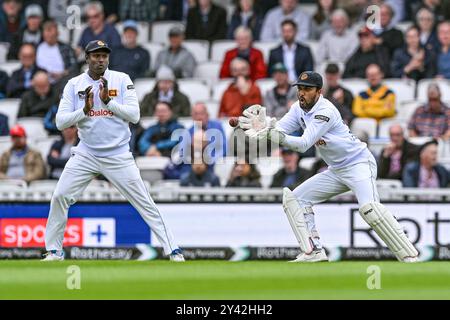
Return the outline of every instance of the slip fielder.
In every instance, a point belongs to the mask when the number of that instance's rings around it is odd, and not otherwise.
[[[144,184],[129,148],[130,133],[129,122],[137,123],[141,115],[134,86],[129,76],[124,73],[108,70],[109,56],[111,50],[105,42],[96,40],[89,43],[85,49],[86,59],[89,69],[84,73],[71,79],[65,87],[56,117],[56,124],[59,131],[77,124],[80,141],[79,145],[71,149],[71,157],[67,163],[52,196],[46,229],[45,240],[47,252],[45,261],[64,260],[63,244],[64,232],[66,226],[69,206],[75,203],[92,179],[101,174],[107,178],[136,209],[151,228],[162,245],[165,253],[174,261],[185,261],[181,251],[174,242],[173,237]]]
[[[327,261],[328,259],[320,241],[319,234],[315,225],[313,206],[341,193],[352,190],[358,201],[360,214],[401,262],[416,262],[418,253],[395,218],[379,200],[376,184],[377,168],[375,159],[368,149],[367,145],[352,135],[348,127],[343,121],[339,112],[333,104],[322,96],[323,79],[318,73],[312,71],[302,72],[296,84],[298,91],[298,101],[292,105],[288,113],[280,120],[266,118],[265,108],[258,105],[251,106],[243,112],[243,116],[239,117],[239,125],[250,138],[267,138],[298,152],[304,152],[315,144],[323,159],[329,165],[328,170],[315,175],[292,191],[287,188],[283,188],[283,207],[302,251],[293,262],[308,262]],[[304,133],[300,138],[288,134],[303,128]]]

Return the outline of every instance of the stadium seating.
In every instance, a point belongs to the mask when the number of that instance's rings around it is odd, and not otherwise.
[[[409,121],[417,108],[422,105],[422,102],[418,101],[414,101],[410,102],[405,102],[398,105],[397,106],[397,113],[396,117],[401,119],[405,119],[405,121]]]
[[[216,83],[219,79],[220,70],[221,66],[221,62],[207,61],[208,62],[203,62],[198,64],[194,73],[194,77],[200,79],[204,80],[211,86]]]
[[[218,102],[213,100],[204,101],[206,105],[210,119],[214,119],[217,118],[220,106]]]
[[[376,137],[377,131],[377,123],[375,119],[369,118],[355,118],[352,123],[351,126],[351,130],[353,134],[357,135],[361,133],[362,132],[366,132],[369,136],[369,138],[372,138]]]
[[[11,140],[10,136],[0,136],[0,155],[6,151],[11,147]]]
[[[236,160],[232,157],[225,157],[223,158],[218,160],[215,165],[214,167],[214,171],[217,176],[220,180],[221,186],[225,186],[230,176],[230,174],[234,165],[235,161]]]
[[[415,94],[415,85],[414,81],[411,80],[409,81],[401,79],[385,79],[384,84],[388,86],[395,94],[396,98],[396,105],[397,107],[402,103],[410,102],[414,100]]]
[[[441,90],[441,99],[444,101],[450,101],[450,80],[442,79],[437,80],[431,79],[424,79],[419,81],[417,88],[417,100],[422,102],[426,102],[428,100],[427,95],[427,91],[429,84],[434,83],[438,84]]]
[[[19,61],[13,60],[9,60],[9,61],[1,63],[0,66],[0,70],[2,70],[6,72],[9,76],[11,76],[13,72],[17,70],[21,67],[21,63]]]
[[[0,113],[2,113],[7,116],[8,116],[8,122],[10,129],[16,122],[16,121],[20,105],[20,99],[2,99],[4,100],[0,100]]]
[[[142,101],[146,94],[151,92],[156,84],[156,80],[153,78],[139,78],[134,81],[134,84],[137,95],[139,102],[143,102]]]
[[[368,87],[367,81],[365,79],[355,78],[349,78],[347,79],[342,79],[341,82],[342,86],[351,91],[354,96],[356,96],[362,91],[366,90]]]
[[[227,79],[222,79],[217,82],[214,86],[212,90],[212,100],[220,102],[222,98],[222,96],[225,91],[229,86],[231,84],[232,80],[231,78]]]
[[[236,47],[236,45],[235,41],[231,40],[217,40],[212,43],[210,60],[212,61],[219,62],[223,62],[225,55],[227,51]]]
[[[58,136],[50,136],[44,138],[34,139],[31,141],[31,145],[35,150],[39,151],[45,160],[50,151],[50,149],[54,142],[60,139],[60,137]]]
[[[314,164],[317,160],[317,158],[313,157],[308,157],[300,159],[299,166],[300,167],[306,170],[311,170]]]
[[[146,129],[155,124],[156,124],[157,120],[156,117],[141,117],[140,122],[141,126],[145,129]]]
[[[150,66],[151,70],[153,70],[155,66],[156,60],[157,57],[159,52],[164,48],[164,45],[160,43],[154,42],[147,42],[142,44],[142,47],[147,50],[150,54],[151,65]]]
[[[262,186],[266,188],[269,187],[273,179],[274,174],[283,166],[283,162],[281,158],[279,157],[262,157],[258,159],[256,166],[259,171],[261,175],[261,182]]]
[[[0,64],[2,64],[7,61],[6,60],[9,48],[9,43],[4,42],[0,42]]]
[[[265,59],[266,64],[268,63],[270,55],[270,51],[279,45],[281,43],[278,41],[255,41],[253,44],[254,47],[262,51],[263,55]]]
[[[37,181],[32,181],[28,187],[27,192],[27,198],[33,201],[49,201],[56,187],[58,180],[39,180]]]
[[[276,81],[270,78],[266,78],[268,79],[260,79],[256,81],[256,83],[260,89],[262,97],[264,98],[267,92],[272,89],[276,86]]]
[[[205,40],[186,40],[183,42],[183,46],[191,52],[195,58],[197,63],[201,63],[206,62],[209,60],[209,42]]]
[[[0,180],[0,201],[25,201],[27,197],[26,191],[27,189],[27,185],[25,181],[12,179],[8,179],[4,180]]]
[[[49,135],[48,134],[44,127],[43,123],[43,119],[39,117],[26,117],[24,118],[18,118],[16,123],[22,126],[23,126],[27,134],[27,136],[34,139],[45,138]]]
[[[59,24],[58,25],[58,40],[64,43],[70,43],[70,36],[71,30],[69,30],[66,26]]]
[[[394,118],[396,119],[382,119],[379,124],[378,133],[378,137],[383,138],[389,138],[389,129],[393,124],[397,124],[401,125],[404,130],[404,131],[407,135],[407,121],[402,119]]]
[[[192,105],[193,104],[199,101],[204,101],[209,100],[210,96],[210,90],[209,86],[205,84],[206,83],[199,79],[179,79],[178,82],[179,90],[186,95],[187,95]]]

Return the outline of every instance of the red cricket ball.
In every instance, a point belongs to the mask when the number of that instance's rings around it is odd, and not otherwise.
[[[231,127],[235,127],[238,126],[239,122],[238,117],[233,117],[229,119],[229,123]]]

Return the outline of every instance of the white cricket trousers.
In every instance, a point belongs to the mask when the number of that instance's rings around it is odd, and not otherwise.
[[[107,178],[131,204],[139,213],[155,234],[163,248],[166,255],[170,254],[173,250],[179,248],[174,243],[173,237],[145,186],[132,154],[129,152],[106,158],[96,157],[87,153],[72,149],[71,153],[71,157],[67,163],[52,196],[49,215],[46,228],[45,241],[47,250],[62,250],[64,234],[68,217],[68,208],[76,202],[92,179],[101,174]]]
[[[335,196],[350,190],[354,192],[360,207],[368,203],[379,202],[379,195],[376,187],[377,165],[374,157],[370,155],[367,160],[341,169],[329,169],[315,175],[304,182],[293,191],[294,194],[298,200],[300,206],[304,208],[312,208],[313,205],[323,202]],[[314,215],[311,209],[308,214],[304,214],[309,229],[314,238],[319,238],[314,219]]]

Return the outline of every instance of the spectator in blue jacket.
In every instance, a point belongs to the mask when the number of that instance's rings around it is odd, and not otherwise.
[[[127,73],[133,81],[137,78],[144,77],[145,73],[150,70],[150,60],[151,58],[149,52],[141,46],[137,44],[138,26],[136,22],[128,19],[123,25],[124,29],[123,33],[124,37],[123,46],[115,50],[114,54],[111,57],[110,68],[114,70]]]
[[[449,173],[446,168],[437,163],[438,147],[438,143],[435,139],[426,143],[420,148],[419,155],[419,161],[407,164],[403,173],[403,187],[434,188],[446,188],[448,185],[450,180]]]
[[[26,24],[24,16],[20,14],[22,7],[22,0],[3,0],[1,9],[0,10],[0,42],[7,42],[11,43],[15,35],[20,32],[21,29],[25,27]]]
[[[259,39],[263,21],[264,17],[261,13],[255,10],[254,5],[254,0],[239,0],[237,7],[233,13],[231,19],[228,29],[227,34],[227,38],[234,40],[234,35],[235,31],[239,26],[243,26],[248,28],[252,30],[253,40],[258,41]]]
[[[85,10],[86,17],[88,21],[88,25],[83,31],[76,50],[77,55],[84,51],[85,46],[91,41],[96,40],[101,40],[105,42],[112,48],[116,48],[120,47],[121,43],[121,39],[119,34],[113,25],[108,24],[105,19],[104,9],[102,3],[98,1],[94,1],[87,4]]]
[[[5,114],[0,113],[0,136],[7,136],[9,135],[9,131],[8,116],[4,115]]]
[[[146,129],[139,141],[139,150],[141,155],[152,157],[155,156],[171,157],[172,150],[179,142],[171,139],[173,132],[177,129],[182,129],[184,128],[173,116],[172,108],[170,104],[166,102],[159,102],[155,108],[155,115],[158,120],[157,124],[153,125]]]
[[[49,135],[57,135],[61,132],[57,129],[56,124],[56,116],[58,109],[58,104],[53,104],[49,109],[46,114],[44,118],[44,127],[46,131],[47,131]]]

